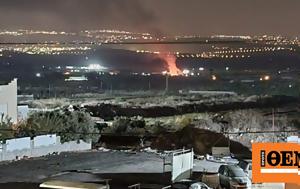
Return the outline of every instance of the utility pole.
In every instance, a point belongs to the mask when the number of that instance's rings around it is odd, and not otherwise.
[[[231,145],[230,138],[230,134],[228,132],[228,145],[229,151],[231,146],[229,145]],[[225,135],[224,134],[224,136],[225,136]]]
[[[49,83],[48,90],[48,97],[50,98],[51,91],[51,87]]]
[[[168,92],[169,88],[169,75],[167,72],[166,76],[165,87],[165,92]]]
[[[151,83],[149,79],[148,86],[148,90],[151,91]]]

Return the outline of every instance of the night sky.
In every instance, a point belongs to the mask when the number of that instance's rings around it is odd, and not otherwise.
[[[300,36],[300,26],[299,22],[300,14],[300,0],[0,0],[0,29],[33,29],[78,31],[88,29],[116,29],[140,32],[150,32],[160,35],[189,34],[210,35],[215,34],[238,35],[248,35],[279,34],[292,37]]]

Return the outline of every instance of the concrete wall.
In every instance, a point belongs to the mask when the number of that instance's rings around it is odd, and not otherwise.
[[[230,156],[230,151],[229,147],[212,147],[212,156],[221,157],[226,156]]]
[[[44,135],[36,137],[32,140],[28,138],[23,138],[17,139],[7,140],[5,144],[0,144],[0,161],[4,161],[15,160],[19,158],[28,157],[38,157],[50,154],[57,153],[65,152],[80,151],[90,150],[92,147],[91,142],[77,141],[73,141],[65,143],[60,143],[60,137],[55,135]],[[25,144],[19,145],[21,141]]]
[[[0,85],[0,114],[4,114],[4,116],[7,116],[11,118],[12,120],[12,122],[16,123],[17,121],[18,112],[17,111],[17,79],[15,79],[6,85]]]
[[[9,152],[15,151],[17,150],[30,149],[31,147],[31,142],[30,137],[26,137],[24,138],[20,138],[8,140],[6,142],[6,151]]]
[[[48,147],[47,146],[55,145],[60,142],[56,140],[58,139],[57,138],[56,134],[52,135],[45,135],[37,136],[33,138],[33,142],[34,148],[42,147],[44,146]]]
[[[189,179],[191,176],[193,167],[193,163],[194,155],[193,150],[179,150],[175,152],[173,152],[172,157],[172,182],[181,181],[179,180],[185,179]]]
[[[291,136],[287,137],[287,142],[290,143],[299,143],[300,145],[300,138],[297,136]]]

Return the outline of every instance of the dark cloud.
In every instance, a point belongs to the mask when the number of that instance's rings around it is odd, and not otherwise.
[[[131,30],[132,31],[146,31],[159,33],[181,34],[185,33],[206,35],[215,34],[230,34],[234,35],[239,34],[280,34],[292,36],[299,36],[300,27],[297,23],[297,19],[300,18],[300,0],[2,0],[0,3],[0,28],[5,29],[27,28],[38,29],[75,30],[106,28]]]
[[[156,18],[152,11],[143,6],[139,0],[131,0],[127,1],[121,0],[25,0],[9,0],[9,1],[0,1],[0,18],[1,28],[33,28],[56,29],[60,29],[79,30],[86,29],[111,27],[120,28],[129,28],[131,27],[140,30],[146,30],[152,28],[151,24],[155,22]]]

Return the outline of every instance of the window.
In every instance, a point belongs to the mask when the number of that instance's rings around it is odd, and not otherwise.
[[[249,165],[249,170],[252,170],[252,164]]]
[[[222,167],[221,165],[218,172],[221,174],[224,174],[224,168],[226,168],[222,165]]]

